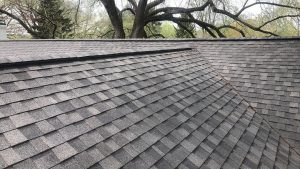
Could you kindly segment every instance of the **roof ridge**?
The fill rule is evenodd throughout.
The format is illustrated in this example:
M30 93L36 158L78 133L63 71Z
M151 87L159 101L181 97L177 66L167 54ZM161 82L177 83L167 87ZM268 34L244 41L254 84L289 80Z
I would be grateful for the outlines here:
M254 38L256 37L244 38L189 38L191 39L186 38L166 39L143 39L139 38L133 39L33 39L15 40L17 39L9 40L0 40L0 42L18 42L18 41L22 42L31 41L29 42L36 41L58 41L56 42L65 41L69 41L73 42L74 41L81 42L90 41L117 42L128 42L135 41L133 42L143 41L148 42L146 41L155 42L165 42L172 41L170 42L191 41L191 42L198 41L271 41L290 40L300 40L300 37L296 36L286 37L282 36L284 37L262 37Z
M49 54L42 57L37 56L23 59L14 57L10 60L6 58L1 60L0 61L0 67L15 67L27 65L38 64L43 64L60 63L74 61L79 61L91 59L96 59L113 58L137 55L155 54L172 52L176 52L188 50L192 50L194 48L185 46L180 46L178 47L164 47L156 49L149 48L143 49L126 49L110 51L108 50L104 50L96 52L88 52L77 54L72 53L54 54Z

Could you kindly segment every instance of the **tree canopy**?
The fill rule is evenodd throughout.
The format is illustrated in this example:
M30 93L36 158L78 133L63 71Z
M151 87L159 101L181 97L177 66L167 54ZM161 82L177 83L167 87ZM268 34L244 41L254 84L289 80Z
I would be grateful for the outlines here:
M64 13L64 9L60 8L62 7L62 2L59 0L40 0L39 3L38 8L36 12L37 13L39 17L36 18L34 25L32 28L36 31L37 36L44 39L49 39L58 37L61 38L65 37L71 32L73 24L72 23L71 19L66 16L64 16L63 11Z
M47 7L41 3L46 0L0 0L0 15L6 17L8 21L20 26L35 38L161 38L165 37L170 38L185 38L206 37L221 38L230 37L255 37L278 36L299 36L300 14L300 0L243 0L239 1L235 0L181 0L177 5L174 1L162 0L89 0L85 1L79 0L47 0L48 3L53 3L53 5ZM248 12L254 9L257 11L255 15Z

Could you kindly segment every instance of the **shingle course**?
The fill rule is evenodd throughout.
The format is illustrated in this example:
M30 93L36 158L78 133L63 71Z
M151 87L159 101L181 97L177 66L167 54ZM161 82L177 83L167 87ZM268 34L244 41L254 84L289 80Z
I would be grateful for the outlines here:
M4 79L0 84L13 82L16 86L7 87L3 86L3 91L0 95L0 113L0 145L0 162L3 157L4 164L0 163L0 168L22 165L35 168L122 168L196 168L200 167L217 168L241 168L245 167L254 168L266 166L283 168L292 167L299 167L299 155L283 140L282 136L275 132L260 115L250 108L248 103L219 75L204 57L209 51L205 50L205 54L190 50L164 53L130 56L114 58L87 58L81 61L70 61L62 63L50 63L45 65L20 67L0 70L0 75L6 75ZM297 100L287 100L289 109L281 110L297 114ZM259 75L265 81L272 76L272 72L262 69ZM288 88L295 85L285 76L280 86ZM267 90L265 85L261 85L263 95L275 95L271 88ZM265 99L262 104L271 104L272 100ZM146 49L148 50L157 48L158 43ZM2 157L7 151L11 152L11 156ZM238 70L238 66L233 64L234 70ZM52 55L56 57L74 57L72 56L58 56ZM77 51L79 55L86 56L85 54ZM267 109L279 110L275 107ZM242 76L247 79L252 76ZM10 97L5 100L1 97ZM261 108L259 103L256 108ZM18 106L10 106L11 103ZM274 122L278 123L274 117Z

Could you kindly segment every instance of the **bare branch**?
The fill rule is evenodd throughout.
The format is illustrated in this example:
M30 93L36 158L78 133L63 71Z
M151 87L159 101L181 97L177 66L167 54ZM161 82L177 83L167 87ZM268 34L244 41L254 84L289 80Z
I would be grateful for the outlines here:
M138 7L138 6L135 0L128 0L128 1L133 7L134 11L136 11Z
M164 2L166 1L164 0L156 0L151 2L147 5L146 9L146 13L147 12L151 9L155 7Z
M160 37L165 38L162 34L158 34L153 32L149 26L150 25L146 25L146 27L151 34L151 35L147 37Z
M282 18L293 17L300 17L300 15L281 15L283 16L279 16L268 21L264 23L260 26L257 28L261 28L272 22Z
M187 32L192 38L196 38L192 31L187 28L186 26L179 22L176 22L176 24Z
M239 12L236 14L234 15L238 16L245 10L253 6L258 5L269 5L281 7L287 8L300 10L300 7L293 6L281 4L269 2L262 2L258 1L256 2L251 4L243 7L244 8L241 8Z
M160 8L156 10L155 10L149 14L149 16L153 16L158 14L162 12L170 14L188 13L190 13L198 11L203 11L207 6L208 8L209 2L207 1L206 3L199 7L189 8L174 7L170 7Z
M108 36L108 34L113 32L114 34L114 30L108 30L107 32L99 36L101 38L105 37L107 34Z
M184 18L178 18L171 16L173 15L162 14L164 15L159 15L151 18L150 17L148 21L147 19L147 23L151 22L166 21L166 20L171 21L176 23L177 22L183 22L194 23L208 31L212 36L213 33L207 28L210 28L214 30L220 37L225 37L225 35L221 32L219 30L216 26L213 25L196 19ZM213 37L215 37L214 35Z
M38 34L36 33L38 32L33 31L29 26L18 17L15 15L2 9L0 9L0 13L2 13L10 17L15 20L21 25L23 25L21 26L25 28L28 33L35 37L38 37L39 38Z
M238 32L243 36L241 37L246 37L245 33L240 29L231 25L224 25L217 28L220 30L225 28L229 28L234 30Z
M123 9L120 11L120 14L122 14L126 11L128 11L132 13L134 16L136 14L134 10L132 8L128 7Z
M157 38L158 37L164 38L166 37L161 34L153 34L149 36L149 38L153 37Z
M246 26L255 31L260 32L274 36L278 36L278 35L272 32L260 29L259 27L256 27L250 24L245 21L244 21L237 16L225 10L218 9L212 1L210 1L210 6L212 7L213 11L213 12L223 14L241 23Z
M78 25L78 16L81 3L81 0L78 0L78 3L76 8L75 19L75 24Z

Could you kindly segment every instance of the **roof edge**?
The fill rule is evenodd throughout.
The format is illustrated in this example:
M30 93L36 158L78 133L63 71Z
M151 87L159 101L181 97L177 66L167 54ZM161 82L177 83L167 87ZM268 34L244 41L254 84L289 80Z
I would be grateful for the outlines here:
M254 38L214 38L216 39L208 38L201 38L181 39L35 39L11 40L0 40L0 42L15 42L22 41L20 42L29 41L74 41L94 41L113 42L123 42L121 41L130 42L135 41L140 42L140 41L144 42L145 41L158 42L162 41L163 42L176 42L185 41L189 42L206 41L277 41L296 40L300 40L300 36L298 37L274 37Z

